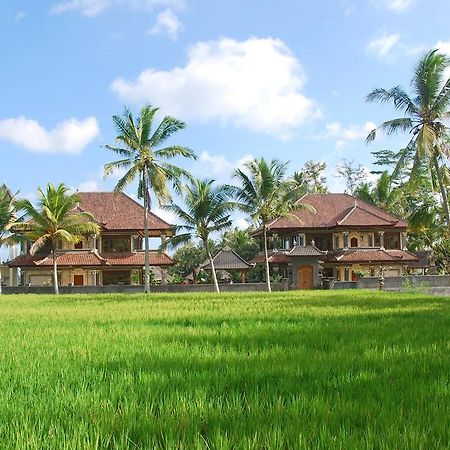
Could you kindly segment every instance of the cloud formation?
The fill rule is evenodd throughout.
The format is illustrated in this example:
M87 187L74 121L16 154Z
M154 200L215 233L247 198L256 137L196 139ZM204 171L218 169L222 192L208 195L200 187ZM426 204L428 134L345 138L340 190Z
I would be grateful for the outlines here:
M400 39L400 35L397 33L393 34L384 34L381 36L370 41L367 46L367 51L376 55L381 59L387 59L392 58L392 53L391 53L395 46L399 43Z
M82 152L87 145L99 135L99 128L97 120L94 116L81 120L74 118L69 119L57 124L52 130L47 130L40 125L38 121L19 116L19 117L0 120L0 139L4 140L30 151L38 153L58 153L77 154Z
M186 65L166 71L150 68L141 72L135 80L115 79L110 86L122 101L138 104L148 102L159 105L173 115L202 122L217 120L223 123L232 123L236 126L285 138L289 138L294 130L308 121L320 117L321 113L315 102L303 93L303 88L306 81L301 65L284 42L278 39L268 38L253 38L243 41L238 41L228 38L223 38L216 41L199 42L190 48Z
M415 3L416 3L416 0L372 0L373 2L382 6L392 11L401 13L407 10Z
M136 10L150 10L156 7L171 7L177 9L183 8L184 4L184 0L65 0L55 3L50 9L50 13L55 14L60 14L68 12L79 12L83 15L89 17L94 17L103 13L107 10L113 7L123 5L129 6Z
M341 148L346 145L350 141L364 141L370 131L376 128L376 124L372 122L368 121L362 125L351 124L344 126L339 122L333 122L326 124L326 132L324 136L325 138L329 139L333 138L336 139L336 148Z
M177 40L179 32L183 27L181 22L175 13L169 7L167 9L159 13L155 25L149 30L149 34L154 34L167 33L168 37L172 40Z

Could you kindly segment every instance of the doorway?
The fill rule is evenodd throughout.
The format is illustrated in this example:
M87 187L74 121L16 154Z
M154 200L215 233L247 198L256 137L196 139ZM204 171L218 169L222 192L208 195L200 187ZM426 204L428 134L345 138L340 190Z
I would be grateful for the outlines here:
M298 275L297 286L301 289L313 289L314 285L313 278L313 266L309 265L305 266L300 266L298 269Z
M84 275L75 275L73 276L74 282L74 286L83 286L84 284Z

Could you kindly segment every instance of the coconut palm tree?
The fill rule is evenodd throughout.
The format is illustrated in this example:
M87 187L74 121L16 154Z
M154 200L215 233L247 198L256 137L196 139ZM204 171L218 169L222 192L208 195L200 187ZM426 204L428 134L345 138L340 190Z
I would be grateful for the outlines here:
M367 101L384 103L391 102L395 108L403 113L402 117L386 121L370 132L366 140L370 142L376 138L378 129L389 134L400 132L408 132L411 136L408 144L398 155L397 168L405 167L405 162L411 163L410 185L413 186L421 167L427 167L430 178L435 177L439 186L435 186L440 192L448 230L450 230L450 211L448 201L448 170L445 164L449 155L448 134L448 128L445 123L449 116L450 110L450 78L446 79L446 70L450 65L450 59L436 50L432 50L422 57L416 68L411 82L412 96L408 95L399 85L388 90L381 88L374 89L367 97Z
M161 148L165 141L175 133L185 127L185 123L169 116L165 116L159 124L153 129L155 115L159 109L148 104L141 109L139 117L135 118L127 108L121 116L113 116L113 122L118 133L115 140L117 145L104 145L109 149L120 155L122 159L108 163L104 167L104 175L108 176L118 170L126 170L125 174L120 178L115 187L116 192L122 191L125 187L137 179L138 183L138 198L143 199L144 205L145 288L147 294L150 290L150 266L148 216L152 206L151 191L160 203L171 199L168 183L171 182L176 189L179 185L180 178L190 176L186 171L166 161L178 156L195 159L195 154L189 148L175 145Z
M168 210L177 215L184 223L176 228L184 232L169 239L165 244L169 246L174 247L187 242L193 239L200 239L205 250L211 267L212 277L216 292L220 291L218 283L211 250L210 239L211 234L223 231L231 226L232 222L230 214L235 205L229 198L229 190L227 186L219 185L214 185L214 180L204 180L192 179L189 184L183 187L182 191L185 209L174 203L163 206Z
M4 184L0 188L0 250L3 245L12 245L16 243L15 236L10 233L11 228L17 219L15 204L15 196L11 194L8 188ZM0 294L2 293L1 280L1 274L0 277Z
M268 291L271 291L270 277L267 242L267 229L269 222L279 217L288 216L292 209L303 207L296 203L303 186L296 178L286 178L286 174L288 163L283 163L277 160L267 161L262 158L248 162L243 169L235 169L234 176L239 182L239 186L230 186L231 191L237 202L237 208L247 213L256 225L262 228L263 234L265 268L267 287Z
M57 264L56 251L60 241L78 243L84 236L100 233L100 228L93 216L86 212L80 212L77 208L79 201L78 194L69 194L69 188L62 183L56 187L49 182L45 191L38 187L38 196L37 209L28 199L23 199L16 202L17 210L23 211L29 220L22 223L16 223L12 228L15 232L23 236L26 240L31 241L30 254L33 255L45 246L50 245L53 263L53 281L55 294L59 294L57 271Z

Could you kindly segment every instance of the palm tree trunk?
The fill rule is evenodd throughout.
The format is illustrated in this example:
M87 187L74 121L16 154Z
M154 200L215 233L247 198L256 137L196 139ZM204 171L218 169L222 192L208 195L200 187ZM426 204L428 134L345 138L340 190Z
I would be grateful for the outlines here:
M207 241L205 243L204 241L205 248L207 253L211 268L212 277L215 289L215 290L218 294L220 291L217 278L216 272L212 255L210 251L209 245Z
M435 156L434 159L434 164L436 173L438 180L443 206L447 228L447 232L449 236L450 234L450 211L449 207L447 190L442 179L441 172L439 165L438 160Z
M144 292L149 294L150 290L150 265L149 242L148 215L150 207L148 195L148 184L147 177L146 168L144 168L143 178L144 200L144 244L145 260L144 283Z
M52 248L53 268L53 276L54 292L57 296L59 293L58 278L57 273L57 269L56 254L55 245L53 244Z
M264 250L264 256L265 266L266 278L267 288L268 292L271 292L270 274L269 265L268 251L267 244L267 230L266 223L263 223L263 230Z

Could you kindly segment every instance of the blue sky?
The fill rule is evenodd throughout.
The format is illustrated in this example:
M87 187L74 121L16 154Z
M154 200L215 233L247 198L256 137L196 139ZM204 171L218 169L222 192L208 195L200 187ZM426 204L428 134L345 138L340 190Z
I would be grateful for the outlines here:
M372 151L383 148L397 149L408 137L381 138L369 147L363 142L369 128L395 114L389 105L365 104L364 97L375 87L408 86L414 64L425 51L437 46L450 54L450 33L447 22L450 15L450 2L417 0L224 0L206 1L183 0L1 0L0 5L0 36L2 44L0 79L0 181L27 197L49 181L65 183L81 190L111 190L117 178L102 180L102 166L115 157L101 145L113 142L115 133L110 116L122 113L125 104L135 111L146 102L159 105L163 114L170 114L187 121L187 127L170 142L190 146L199 156L197 163L179 162L198 176L227 181L233 168L252 156L290 160L292 172L311 159L328 161L328 184L333 191L343 189L343 184L334 176L336 164L344 157L370 167Z

